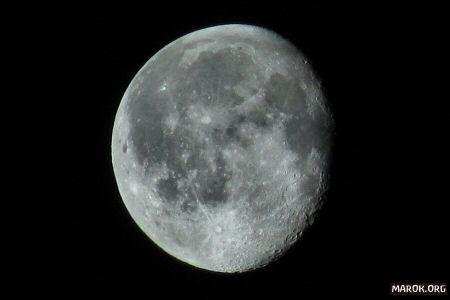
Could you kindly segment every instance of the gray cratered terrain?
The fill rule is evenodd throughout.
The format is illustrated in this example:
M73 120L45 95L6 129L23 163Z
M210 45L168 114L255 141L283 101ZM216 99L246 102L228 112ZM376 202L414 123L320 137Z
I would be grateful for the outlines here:
M154 55L137 74L130 84L120 104L115 120L112 139L112 156L115 175L123 201L138 226L162 249L176 258L200 268L221 272L242 272L261 267L281 256L301 235L305 228L310 225L327 187L333 121L318 81L306 59L291 43L269 30L247 25L227 25L207 28L184 36L171 43Z

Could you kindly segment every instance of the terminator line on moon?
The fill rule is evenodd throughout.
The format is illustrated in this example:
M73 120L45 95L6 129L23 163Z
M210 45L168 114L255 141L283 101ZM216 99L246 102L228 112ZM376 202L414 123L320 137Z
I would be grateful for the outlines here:
M246 25L225 25L207 28L185 35L166 46L151 58L135 76L124 95L117 112L112 135L112 160L119 191L130 214L140 228L162 249L180 260L200 268L220 272L243 272L264 266L281 256L301 235L305 228L310 225L326 191L333 129L333 121L319 83L305 57L287 40L264 28Z

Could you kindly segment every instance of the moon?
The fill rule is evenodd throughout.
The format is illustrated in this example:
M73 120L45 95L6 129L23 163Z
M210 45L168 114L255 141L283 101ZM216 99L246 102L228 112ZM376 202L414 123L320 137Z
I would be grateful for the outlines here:
M195 267L218 272L244 272L262 267L279 258L299 239L306 228L312 224L315 215L322 204L328 183L334 121L317 76L303 54L291 43L279 35L265 28L247 25L232 24L206 28L186 35L170 43L153 56L139 71L129 85L122 99L116 115L112 135L112 162L117 185L125 206L136 223L155 244L172 256Z

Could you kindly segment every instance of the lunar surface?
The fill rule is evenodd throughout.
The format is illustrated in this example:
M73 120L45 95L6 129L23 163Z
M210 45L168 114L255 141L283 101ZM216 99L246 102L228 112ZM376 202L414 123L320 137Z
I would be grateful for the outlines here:
M329 175L329 164L334 123L319 83L304 55L287 40L267 29L246 25L225 25L212 27L190 33L169 44L152 57L135 76L124 95L117 112L112 135L112 160L116 179L121 196L131 216L152 241L169 254L193 266L219 272L243 272L264 266L278 258L298 240L302 233L311 223L322 203Z

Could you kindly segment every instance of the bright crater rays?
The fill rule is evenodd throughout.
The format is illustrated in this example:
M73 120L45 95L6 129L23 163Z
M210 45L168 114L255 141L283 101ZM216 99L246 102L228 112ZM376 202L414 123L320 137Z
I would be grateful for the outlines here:
M184 36L168 45L151 58L137 74L128 87L117 113L112 136L112 155L114 171L121 196L134 221L159 247L176 258L200 268L221 272L243 272L264 266L281 256L301 235L305 228L310 225L326 190L327 184L333 122L319 84L303 55L290 43L273 32L258 27L243 25L223 25L204 29Z

